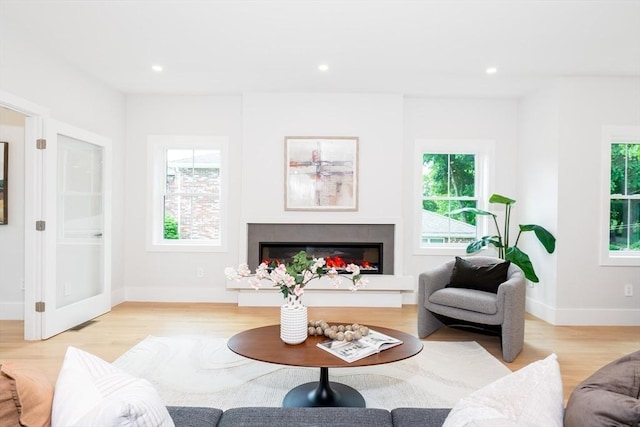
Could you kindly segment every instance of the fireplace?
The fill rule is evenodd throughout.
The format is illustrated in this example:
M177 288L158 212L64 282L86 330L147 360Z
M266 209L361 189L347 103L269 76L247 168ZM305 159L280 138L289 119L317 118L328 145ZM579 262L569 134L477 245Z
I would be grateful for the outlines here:
M320 224L298 223L248 223L247 228L247 262L252 270L265 259L275 259L287 261L300 250L305 250L310 256L327 258L337 256L341 259L332 259L339 264L341 260L347 263L351 262L361 267L361 273L383 275L394 275L394 243L395 224Z
M361 274L383 274L383 266L381 262L383 258L383 243L379 242L353 243L338 242L334 243L306 242L259 242L259 262L263 262L269 265L283 263L289 263L298 252L305 251L309 257L318 258L324 258L328 268L334 268L339 272L344 271L347 265L354 264L360 267Z

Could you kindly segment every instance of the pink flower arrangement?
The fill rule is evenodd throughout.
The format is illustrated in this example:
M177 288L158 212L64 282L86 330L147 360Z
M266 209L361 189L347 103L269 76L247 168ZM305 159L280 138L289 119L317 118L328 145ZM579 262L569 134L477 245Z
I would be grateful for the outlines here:
M253 277L247 264L242 264L236 269L229 267L225 269L225 276L231 280L239 280L244 277L252 276L249 280L249 284L255 289L260 289L264 280L270 281L273 287L278 287L285 298L298 301L304 292L304 287L311 281L326 275L333 286L337 288L341 285L344 274L337 271L335 267L327 268L324 258L309 258L305 251L301 251L293 257L292 262L287 264L268 265L264 262L258 266ZM350 290L355 291L366 285L368 281L362 277L359 266L352 264L348 264L344 271L349 274L348 278L351 282Z

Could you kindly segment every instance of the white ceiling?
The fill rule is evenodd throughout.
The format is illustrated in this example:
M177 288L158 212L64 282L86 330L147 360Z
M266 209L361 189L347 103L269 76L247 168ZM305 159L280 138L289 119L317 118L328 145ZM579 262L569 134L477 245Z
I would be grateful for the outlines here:
M9 33L53 53L123 93L224 94L254 91L339 92L389 92L417 96L518 96L558 76L640 76L640 0L469 0L410 0L293 0L289 1L141 0L0 0L0 37ZM152 63L165 66L161 74L150 71ZM323 74L316 67L324 61L331 69ZM484 74L489 65L499 68L496 75Z

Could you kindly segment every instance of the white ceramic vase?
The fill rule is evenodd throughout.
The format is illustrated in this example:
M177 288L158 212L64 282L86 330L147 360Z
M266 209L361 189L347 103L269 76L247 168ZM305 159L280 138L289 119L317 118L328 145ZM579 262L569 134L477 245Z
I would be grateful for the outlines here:
M281 308L280 334L281 340L287 344L293 345L302 343L307 339L308 327L307 307L302 304L298 296L294 298L289 298L285 304Z

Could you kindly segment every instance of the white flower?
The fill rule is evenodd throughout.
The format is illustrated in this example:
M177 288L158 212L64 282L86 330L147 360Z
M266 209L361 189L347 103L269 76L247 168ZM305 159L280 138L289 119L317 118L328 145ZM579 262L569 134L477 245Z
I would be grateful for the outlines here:
M303 286L302 288L299 284L297 285L296 285L294 290L294 294L299 297L300 296L304 293Z
M311 267L311 272L314 274L316 274L318 269L324 267L324 266L326 263L323 257L318 259L315 258L313 259L314 263Z
M357 280L356 280L350 288L350 290L355 291L356 291L360 288L365 286L368 284L368 280L366 279L361 278Z
M335 288L339 287L342 281L342 279L335 268L333 267L328 271L327 272L327 276L329 280Z
M303 279L302 283L306 284L307 283L315 277L315 274L308 270L305 270L303 274Z
M227 267L224 271L225 276L230 280L235 280L239 281L241 277L235 269L231 267Z
M247 264L242 264L239 266L238 273L239 275L243 277L247 277L252 274Z
M360 274L360 269L357 265L353 264L349 264L345 269L345 271L350 272L355 276Z
M256 277L260 279L265 279L269 277L269 273L267 264L263 263L261 263L256 270Z
M248 282L253 288L257 290L260 289L261 284L261 280L256 276L249 278Z

